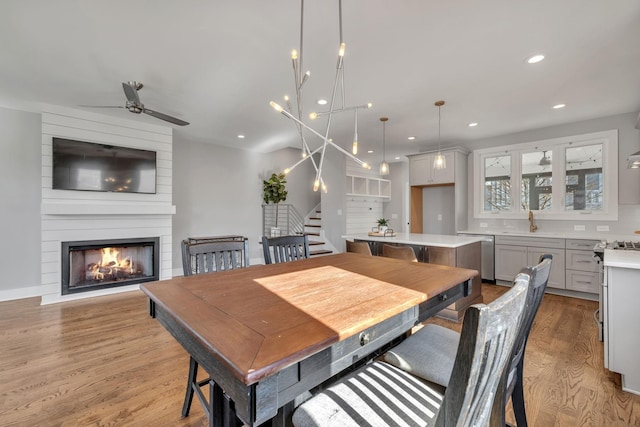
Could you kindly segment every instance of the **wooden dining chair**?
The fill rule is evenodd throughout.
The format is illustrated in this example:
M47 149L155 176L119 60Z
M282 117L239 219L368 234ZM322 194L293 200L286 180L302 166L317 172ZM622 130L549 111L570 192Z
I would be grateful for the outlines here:
M248 240L245 236L226 236L195 238L187 238L181 242L183 267L183 274L187 276L231 270L249 266L249 259ZM188 378L182 412L182 417L188 417L194 394L198 397L207 416L211 418L208 401L201 389L206 385L210 385L211 377L198 381L197 377L199 365L194 358L190 357Z
M346 240L346 251L349 252L358 253L366 255L373 256L369 245L367 242L361 241L355 242Z
M285 236L269 238L262 236L262 244L265 262L267 264L287 262L309 258L310 256L308 235L293 235L291 236Z
M415 252L412 247L408 246L399 246L384 244L382 248L382 256L387 257L406 260L408 261L417 262L417 258Z
M464 316L460 342L455 359L454 373L445 391L441 386L421 380L417 377L388 363L378 361L361 368L338 381L299 406L291 418L296 427L317 427L338 426L345 427L403 425L426 426L498 426L499 421L492 410L494 398L506 384L506 366L511 354L524 308L530 276L522 273L517 276L513 287L500 297L489 304L470 305Z
M383 360L412 374L434 383L448 387L453 370L460 337L458 333L442 326L429 324L424 327L385 354ZM504 419L504 409L510 397L511 399L518 427L527 426L523 389L523 369L525 348L532 325L546 289L551 269L552 255L544 254L536 266L523 268L520 273L531 275L531 280L522 321L517 334L514 347L508 367L508 379L503 403L500 410Z
M207 238L191 238L185 239L182 243L183 274L187 276L195 274L228 270L249 266L249 261L248 240L246 237L230 236L223 236L218 238L209 237Z

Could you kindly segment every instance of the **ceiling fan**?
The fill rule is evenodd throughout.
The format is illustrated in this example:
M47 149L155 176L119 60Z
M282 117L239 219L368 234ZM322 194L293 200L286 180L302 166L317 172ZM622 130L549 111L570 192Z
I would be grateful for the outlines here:
M82 105L83 107L100 108L127 108L130 112L138 114L144 113L156 118L169 122L176 125L183 126L187 125L190 123L157 111L146 108L139 98L138 91L143 88L143 84L135 81L130 81L128 82L123 82L122 84L125 95L127 99L125 106L100 106Z
M550 159L546 156L546 152L548 151L543 151L543 156L540 160L538 164L540 166L546 166L551 164L551 163Z

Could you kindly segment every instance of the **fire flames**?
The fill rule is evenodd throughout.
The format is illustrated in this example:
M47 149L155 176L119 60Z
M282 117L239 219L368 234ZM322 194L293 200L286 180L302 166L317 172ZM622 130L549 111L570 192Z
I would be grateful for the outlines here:
M96 280L116 280L114 279L122 278L134 273L131 257L120 258L120 252L117 248L107 247L101 249L101 262L88 264L87 269L87 279Z

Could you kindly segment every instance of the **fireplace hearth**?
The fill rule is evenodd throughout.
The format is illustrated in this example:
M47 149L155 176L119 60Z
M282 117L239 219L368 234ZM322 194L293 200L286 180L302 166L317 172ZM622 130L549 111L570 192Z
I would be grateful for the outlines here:
M62 242L62 295L130 285L159 279L159 237L151 238L118 239Z

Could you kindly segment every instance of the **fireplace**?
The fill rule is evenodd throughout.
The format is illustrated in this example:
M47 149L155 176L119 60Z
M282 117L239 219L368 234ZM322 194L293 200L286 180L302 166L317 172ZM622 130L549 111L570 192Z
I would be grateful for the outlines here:
M62 242L62 295L130 285L159 279L159 237L151 238L117 239L84 241Z

